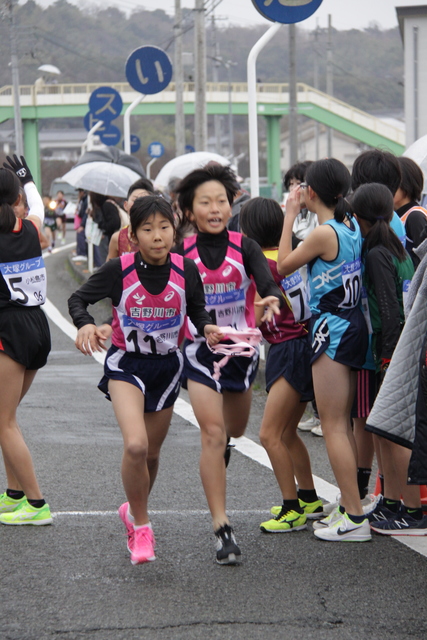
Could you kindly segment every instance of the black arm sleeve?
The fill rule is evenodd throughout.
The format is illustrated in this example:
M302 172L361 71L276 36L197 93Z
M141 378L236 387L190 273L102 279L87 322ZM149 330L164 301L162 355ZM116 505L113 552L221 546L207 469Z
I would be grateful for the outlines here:
M253 240L243 236L242 243L243 261L246 273L254 278L259 295L263 298L271 295L278 298L280 307L282 307L285 300L280 289L274 280L268 263L259 245Z
M408 217L405 224L405 227L408 238L412 241L414 248L418 247L422 240L427 226L427 221L425 215L419 210L414 210Z
M381 352L380 357L383 359L391 359L400 335L401 330L400 319L400 308L396 288L396 279L397 275L395 267L393 263L391 254L384 247L376 247L367 253L366 262L366 266L367 274L373 285L377 299L378 307L381 320Z
M110 298L115 307L119 304L122 293L122 272L120 260L119 257L106 263L83 284L68 300L68 306L69 312L75 326L79 329L87 324L95 324L94 319L87 311L88 304L93 304L105 298Z
M202 281L197 266L192 259L184 258L184 266L185 282L186 296L187 314L200 335L204 336L203 329L208 324L214 324L211 318L205 307L205 299Z

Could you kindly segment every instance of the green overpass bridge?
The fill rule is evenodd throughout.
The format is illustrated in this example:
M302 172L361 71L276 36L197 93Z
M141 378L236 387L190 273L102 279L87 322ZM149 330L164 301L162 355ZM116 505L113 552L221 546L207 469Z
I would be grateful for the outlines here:
M297 88L298 113L334 129L371 147L385 147L398 156L405 150L405 133L400 129L315 89L303 83L298 83ZM35 179L41 184L38 133L38 120L45 118L57 118L84 117L88 111L88 103L91 92L103 84L64 84L35 86L31 85L20 85L20 101L23 126L25 155L30 166L36 168ZM289 85L260 83L257 87L258 114L265 118L267 126L267 169L269 182L281 183L280 162L280 118L289 113ZM163 92L145 97L133 112L133 117L147 115L175 115L175 86L172 82ZM229 111L229 84L225 83L206 83L207 115L227 115ZM248 96L246 83L231 83L232 98L231 105L233 115L248 115ZM0 89L0 123L14 118L12 86L5 86ZM121 94L123 101L123 113L138 95L127 83L107 83ZM184 83L184 111L186 115L194 115L195 93L194 83Z

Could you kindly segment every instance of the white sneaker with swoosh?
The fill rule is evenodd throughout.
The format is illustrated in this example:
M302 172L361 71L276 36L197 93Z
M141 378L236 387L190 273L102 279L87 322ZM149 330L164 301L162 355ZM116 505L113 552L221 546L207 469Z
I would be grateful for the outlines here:
M371 533L368 519L366 518L360 523L354 523L345 512L341 518L328 527L314 530L314 535L318 538L322 540L337 542L345 541L350 542L363 542L371 540Z

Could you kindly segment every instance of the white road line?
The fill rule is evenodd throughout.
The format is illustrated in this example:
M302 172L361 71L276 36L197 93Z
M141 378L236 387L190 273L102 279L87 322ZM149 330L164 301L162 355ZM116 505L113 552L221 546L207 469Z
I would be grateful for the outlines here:
M103 517L117 516L117 511L107 511L62 511L52 512L53 518L70 516L74 517L78 516ZM209 515L209 509L179 510L154 510L150 509L149 511L150 515L184 516L188 516L192 515L196 516ZM259 515L266 514L266 509L252 509L248 510L227 510L232 515Z
M271 464L263 447L243 435L240 439L230 439L237 451L271 470ZM46 300L44 307L46 314L62 331L74 341L78 330L68 321L50 301ZM401 536L393 538L427 558L427 536ZM317 476L313 476L316 491L320 497L328 501L335 501L338 493L338 488ZM179 397L175 404L174 412L198 428L198 424L193 411L191 405ZM68 515L107 515L116 514L116 512L58 512L55 516ZM97 352L92 355L100 364L104 364L105 354ZM58 248L58 252L73 245L66 246ZM207 513L207 511L198 512L194 513Z

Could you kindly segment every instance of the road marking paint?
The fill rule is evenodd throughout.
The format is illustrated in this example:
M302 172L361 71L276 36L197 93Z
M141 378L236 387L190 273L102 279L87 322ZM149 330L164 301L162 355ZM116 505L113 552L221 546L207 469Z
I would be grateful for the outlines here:
M263 447L243 435L240 439L230 439L237 451L271 470L272 466ZM47 298L44 309L49 318L69 337L74 341L78 331L59 311ZM338 488L317 476L313 476L315 486L318 496L330 502L335 501L338 493ZM415 551L427 557L427 536L401 536L393 538ZM198 424L193 411L191 405L181 398L177 398L173 412L198 428ZM105 512L90 511L86 512L58 512L53 516L70 515L107 515L116 514L116 512ZM105 353L96 352L92 354L96 361L103 365L105 358ZM266 513L254 511L246 512L230 511L230 513ZM207 514L209 511L195 511L194 514ZM173 513L168 511L162 512L150 511L150 513ZM58 250L66 249L65 245Z
M64 517L68 516L75 517L81 516L100 517L106 517L117 516L118 514L117 510L113 511L105 510L107 511L60 511L52 512L52 517ZM155 510L149 509L149 514L152 515L182 516L195 515L201 515L202 516L209 515L209 509L169 510ZM260 515L268 513L268 509L250 509L248 510L228 510L228 513L236 515Z

